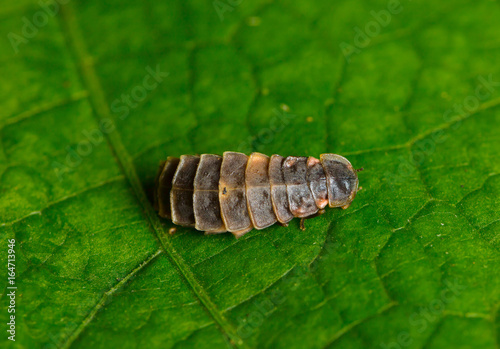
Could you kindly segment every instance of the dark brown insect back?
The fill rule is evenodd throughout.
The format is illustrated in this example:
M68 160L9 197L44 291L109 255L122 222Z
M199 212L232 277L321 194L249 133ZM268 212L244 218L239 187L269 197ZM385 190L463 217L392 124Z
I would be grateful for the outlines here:
M170 218L174 224L193 227L208 234L230 232L238 238L253 229L263 229L277 222L286 224L295 217L304 218L313 216L326 206L347 208L354 198L358 189L358 175L348 160L338 154L322 154L319 160L313 157L283 157L279 155L266 156L260 153L253 153L249 156L235 152L225 152L223 156L204 154L200 156L184 155L179 158L169 157L161 163L156 180L155 206L161 217Z

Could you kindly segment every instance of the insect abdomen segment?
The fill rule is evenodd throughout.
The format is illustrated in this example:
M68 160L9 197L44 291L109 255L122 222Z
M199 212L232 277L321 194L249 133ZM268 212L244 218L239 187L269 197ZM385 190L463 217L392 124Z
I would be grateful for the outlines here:
M238 238L253 229L263 229L277 222L285 224L295 217L310 217L326 206L347 208L355 197L358 187L358 180L356 172L347 159L335 154L322 154L319 160L312 157L282 157L278 155L268 156L258 153L253 153L249 156L234 152L225 152L223 156L204 154L200 156L184 155L179 158L169 157L166 161L161 163L156 181L155 204L160 216L172 219L174 224L193 227L207 233L220 233L228 231Z
M222 157L215 155L205 154L201 156L194 182L193 206L195 219L195 228L198 230L216 233L226 231L224 223L221 216L219 201L219 185Z
M242 235L252 229L252 225L249 214L246 197L245 182L245 172L248 158L245 154L230 152L223 153L223 157L219 185L219 199L220 203L222 220L224 221L226 229L238 236Z

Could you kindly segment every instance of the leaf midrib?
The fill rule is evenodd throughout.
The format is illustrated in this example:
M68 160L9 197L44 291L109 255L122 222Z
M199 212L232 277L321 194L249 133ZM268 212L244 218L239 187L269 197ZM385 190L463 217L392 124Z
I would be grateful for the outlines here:
M150 204L141 184L130 157L122 142L118 132L114 131L106 134L108 144L117 162L131 186L145 214L148 221L161 245L178 270L202 305L218 326L223 335L229 338L232 345L238 347L247 347L233 326L219 310L197 279L183 258L168 239L163 238L165 231L156 213ZM89 92L90 103L95 112L95 116L97 124L101 119L107 118L112 119L110 111L98 77L96 73L90 56L88 52L80 30L76 22L76 17L72 8L72 4L61 6L61 26L66 29L65 34L66 45L72 54L78 68L79 73L84 85ZM81 331L75 336L69 338L68 347L91 321L81 324Z

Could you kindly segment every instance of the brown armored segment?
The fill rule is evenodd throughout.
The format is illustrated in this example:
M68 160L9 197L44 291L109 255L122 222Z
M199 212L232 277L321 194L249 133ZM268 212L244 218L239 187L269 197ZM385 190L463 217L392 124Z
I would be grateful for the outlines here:
M271 189L268 172L269 164L269 157L259 153L252 153L249 158L246 169L245 178L247 200L250 216L253 226L257 229L262 229L274 224L277 220L276 215L274 214L271 197Z
M307 171L307 157L294 157L288 156L283 163L283 172L287 190L289 206L290 210L295 217L299 217L301 218L310 216L314 214L318 211L318 207L316 205L312 194L306 179Z
M336 154L322 154L320 157L323 167L325 170L327 183L328 193L329 207L337 207L348 208L355 196L358 188L358 178L356 172L348 160L341 156Z
M245 154L233 152L224 152L221 169L219 185L219 196L222 218L228 231L232 233L237 237L241 236L253 228L249 215L246 197L245 182L245 174L248 158Z
M328 196L326 177L323 167L321 163L318 159L311 157L307 158L307 173L306 180L308 184L316 204L319 209L323 209L328 203L327 195Z
M218 233L227 231L221 216L219 197L219 185L222 157L217 155L203 154L200 158L200 162L194 180L194 185L193 204L195 220L195 227L197 230L204 231L208 233Z
M273 206L274 211L278 221L283 224L287 224L291 220L295 218L289 208L287 190L284 178L282 166L284 159L281 155L272 155L270 160L269 167L269 175L271 187L271 195Z
M172 223L184 226L195 226L195 220L193 206L193 184L200 157L188 155L182 155L178 166L172 181L172 188L170 194Z
M157 195L155 195L155 207L158 211L160 216L168 218L171 218L170 195L170 191L172 187L172 181L179 163L180 159L173 157L168 157L166 161L161 164L156 180Z
M254 228L263 229L277 222L285 225L294 217L304 218L313 216L326 206L347 208L355 197L358 187L358 177L348 160L336 154L322 154L319 160L312 157L289 157L285 159L278 155L267 156L259 153L253 153L249 156L234 152L225 152L222 156L207 154L199 156L182 155L180 159L171 157L161 164L156 180L155 206L161 217L172 218L173 223L184 226L192 226L209 234L229 231L238 238Z

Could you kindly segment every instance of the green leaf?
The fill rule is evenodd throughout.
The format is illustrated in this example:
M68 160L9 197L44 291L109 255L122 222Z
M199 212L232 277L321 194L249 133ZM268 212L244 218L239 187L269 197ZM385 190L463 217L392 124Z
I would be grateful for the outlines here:
M498 345L500 290L499 234L500 174L500 45L500 8L496 1L319 1L85 1L43 2L2 2L0 54L1 95L0 126L0 255L2 347L11 348L264 347L303 348L492 348ZM158 162L169 155L218 153L228 150L314 156L331 152L346 155L356 168L365 167L359 176L362 188L349 210L332 209L306 223L307 231L299 231L298 222L249 233L238 241L229 234L206 236L192 229L178 227L176 235L170 235L171 222L158 218L149 201ZM9 313L8 239L15 239L15 313ZM8 340L10 315L15 315L15 342Z

